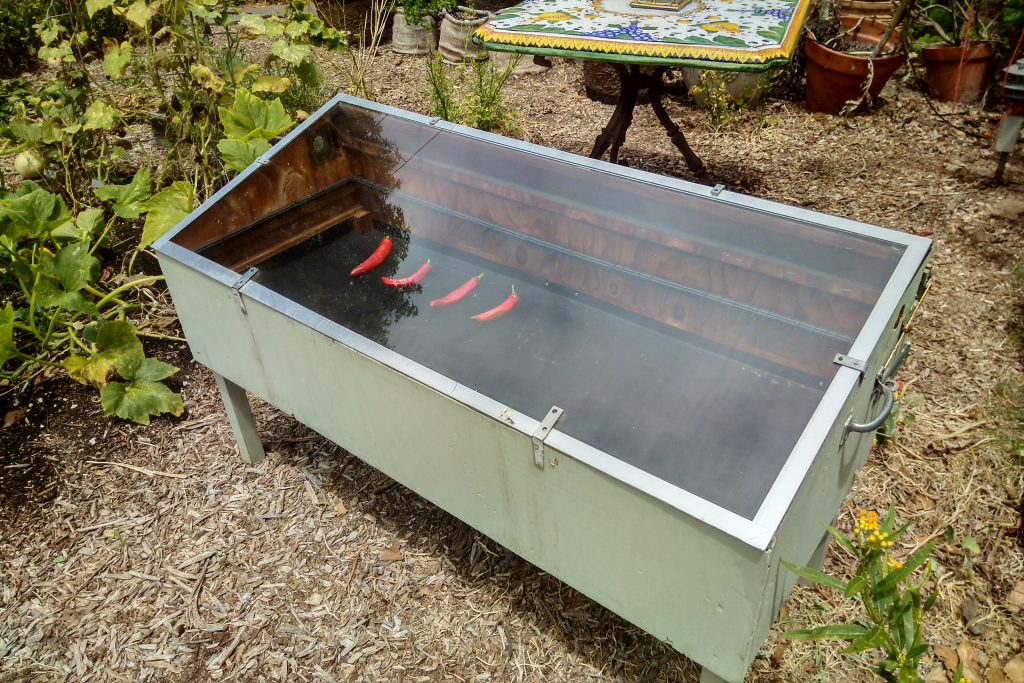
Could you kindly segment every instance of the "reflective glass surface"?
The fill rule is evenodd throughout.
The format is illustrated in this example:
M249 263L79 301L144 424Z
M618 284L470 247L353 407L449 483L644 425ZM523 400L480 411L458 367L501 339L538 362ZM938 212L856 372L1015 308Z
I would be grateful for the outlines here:
M753 518L834 375L833 356L848 350L903 253L899 245L697 196L388 115L339 104L196 219L175 240L238 272L255 266L255 281L413 360L521 412L540 419L555 404L567 411L558 430L746 518ZM358 275L351 272L386 243L391 247L379 264ZM420 272L419 282L387 283Z

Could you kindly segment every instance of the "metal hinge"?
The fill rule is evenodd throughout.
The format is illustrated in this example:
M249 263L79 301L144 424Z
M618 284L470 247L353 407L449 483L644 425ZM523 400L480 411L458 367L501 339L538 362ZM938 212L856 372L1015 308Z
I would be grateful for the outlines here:
M835 364L853 369L859 372L863 376L866 371L866 361L850 357L843 354L836 354L833 360Z
M712 197L716 197L720 195L727 187L723 184L717 184L711 189L710 193Z
M544 454L544 442L553 427L564 414L564 410L558 406L553 406L532 435L534 463L537 467L543 469L545 465Z
M239 308L243 313L247 313L244 301L241 295L241 289L257 274L258 270L256 267L251 267L242 273L232 286L233 294Z
M258 165L265 166L269 164L270 160L269 155L265 154L259 156L255 158L253 163Z

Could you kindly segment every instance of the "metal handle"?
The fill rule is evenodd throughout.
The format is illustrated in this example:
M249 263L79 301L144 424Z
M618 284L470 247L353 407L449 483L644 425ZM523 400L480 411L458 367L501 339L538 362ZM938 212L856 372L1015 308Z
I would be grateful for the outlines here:
M852 414L848 419L845 426L847 431L862 433L872 432L881 427L889 416L891 412L894 401L893 390L891 386L892 382L883 382L876 379L876 385L881 391L884 399L882 409L879 415L872 421L865 423L855 423Z

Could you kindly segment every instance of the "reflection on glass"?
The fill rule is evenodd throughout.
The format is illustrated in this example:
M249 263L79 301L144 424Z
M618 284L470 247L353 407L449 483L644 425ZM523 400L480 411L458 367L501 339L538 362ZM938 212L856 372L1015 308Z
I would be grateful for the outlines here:
M256 281L339 324L523 413L539 418L556 404L567 412L558 429L592 446L750 519L756 512L835 373L834 354L848 350L902 254L900 246L704 199L504 147L390 116L340 104L174 239L237 272L256 265ZM393 251L377 269L355 278L348 274L387 237L394 241ZM410 274L429 259L433 268L419 286L397 289L384 286L380 277ZM428 305L482 271L480 283L464 300L442 309ZM470 317L505 301L514 286L520 302L498 321L478 322Z

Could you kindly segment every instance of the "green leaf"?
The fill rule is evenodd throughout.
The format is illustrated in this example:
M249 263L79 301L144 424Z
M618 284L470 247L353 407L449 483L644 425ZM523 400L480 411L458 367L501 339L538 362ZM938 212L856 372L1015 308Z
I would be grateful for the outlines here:
M303 85L311 88L320 86L323 82L323 78L322 74L316 65L312 60L306 60L294 68L295 73Z
M867 577L861 574L854 576L847 585L844 591L844 597L848 598L852 597L863 590L868 585L868 581Z
M309 57L311 49L308 45L301 43L293 43L283 39L278 39L271 46L271 51L273 55L292 66L296 66Z
M95 13L113 4L114 0L86 0L85 6L89 18L93 17Z
M102 407L105 415L114 415L144 425L149 425L151 416L167 413L180 417L184 408L180 397L162 383L142 380L128 383L111 382L102 388L100 396Z
M88 237L98 233L101 229L104 223L103 218L104 218L102 209L94 207L89 207L79 212L75 220L79 230L84 236Z
M826 530L836 541L844 549L853 556L857 555L856 549L848 537L837 529L827 524L823 525Z
M292 126L293 122L286 112L279 98L269 103L257 97L244 88L237 88L231 108L218 107L218 112L226 137L242 140L248 140L254 137L259 137L268 140L286 131Z
M746 41L729 36L717 35L712 39L714 43L732 47L746 47L747 45Z
M89 245L85 241L62 247L54 257L44 253L41 257L39 263L39 271L44 277L52 279L58 283L64 291L75 292L80 290L98 277L100 266L99 260L89 253Z
M37 300L43 308L48 309L60 308L64 310L74 311L93 316L98 316L99 312L93 301L80 292L61 289L55 281L50 279L39 280L34 290Z
M171 185L158 192L143 203L142 209L146 214L146 218L138 249L144 249L176 225L193 210L194 196L192 185L187 181L176 181Z
M141 351L141 342L138 340L135 327L129 322L121 320L113 320L101 324L97 332L95 345L99 351L110 354L114 358L119 361L136 349Z
M158 381L167 378L176 373L178 369L157 359L145 358L141 348L137 348L125 355L117 365L117 372L128 383L110 382L101 391L101 404L106 415L113 414L145 425L149 424L150 416L168 413L179 415L183 412L183 405L180 397Z
M122 185L108 184L94 190L96 196L102 200L112 202L113 213L121 218L132 219L136 218L142 213L142 204L150 195L150 172L148 168L143 168L138 171L129 183Z
M895 587L898 583L907 577L927 561L933 550L937 541L931 541L912 555L905 561L904 566L891 572L882 579L876 586L876 590L883 593L888 590Z
M845 583L821 571L806 567L800 567L782 560L782 564L793 573L802 578L811 582L831 587L840 591L845 591L846 587Z
M267 75L260 75L252 85L252 92L262 92L281 93L287 91L291 85L291 81L288 77L283 77Z
M244 13L239 16L237 23L238 27L247 35L252 37L259 36L266 34L267 30L266 20L261 16L250 13Z
M886 641L886 633L884 627L879 624L852 640L851 644L843 651L849 654L861 652L879 647Z
M11 302L9 300L3 309L0 309L0 368L9 360L19 357L21 354L13 342L14 320L14 310Z
M190 72L197 85L214 93L221 93L225 84L224 80L206 65L198 64L193 64L190 68Z
M100 389L107 383L107 379L114 368L114 361L110 357L103 354L96 354L86 357L73 354L64 360L62 365L72 379L82 384L87 384Z
M42 189L32 181L26 181L16 194L0 199L0 235L8 238L13 242L17 242L23 238L36 238L66 223L71 217L64 200Z
M971 537L965 537L961 543L962 548L968 552L972 556L976 556L980 554L981 550L976 540Z
M136 0L127 10L124 14L125 18L140 27L146 29L154 12L148 4L143 0Z
M233 170L241 171L248 167L259 156L271 148L270 144L261 138L250 140L244 140L225 138L218 142L217 146L226 165Z
M854 624L845 624L841 625L833 625L817 627L812 629L800 629L786 632L783 634L785 637L797 640L853 640L864 634L868 630L861 626Z
M130 42L126 41L120 44L114 43L110 50L104 55L103 64L104 72L112 79L117 80L121 77L131 60L132 56L132 47Z
M113 126L116 110L112 107L99 100L95 100L86 110L84 114L85 119L84 130L110 130Z

